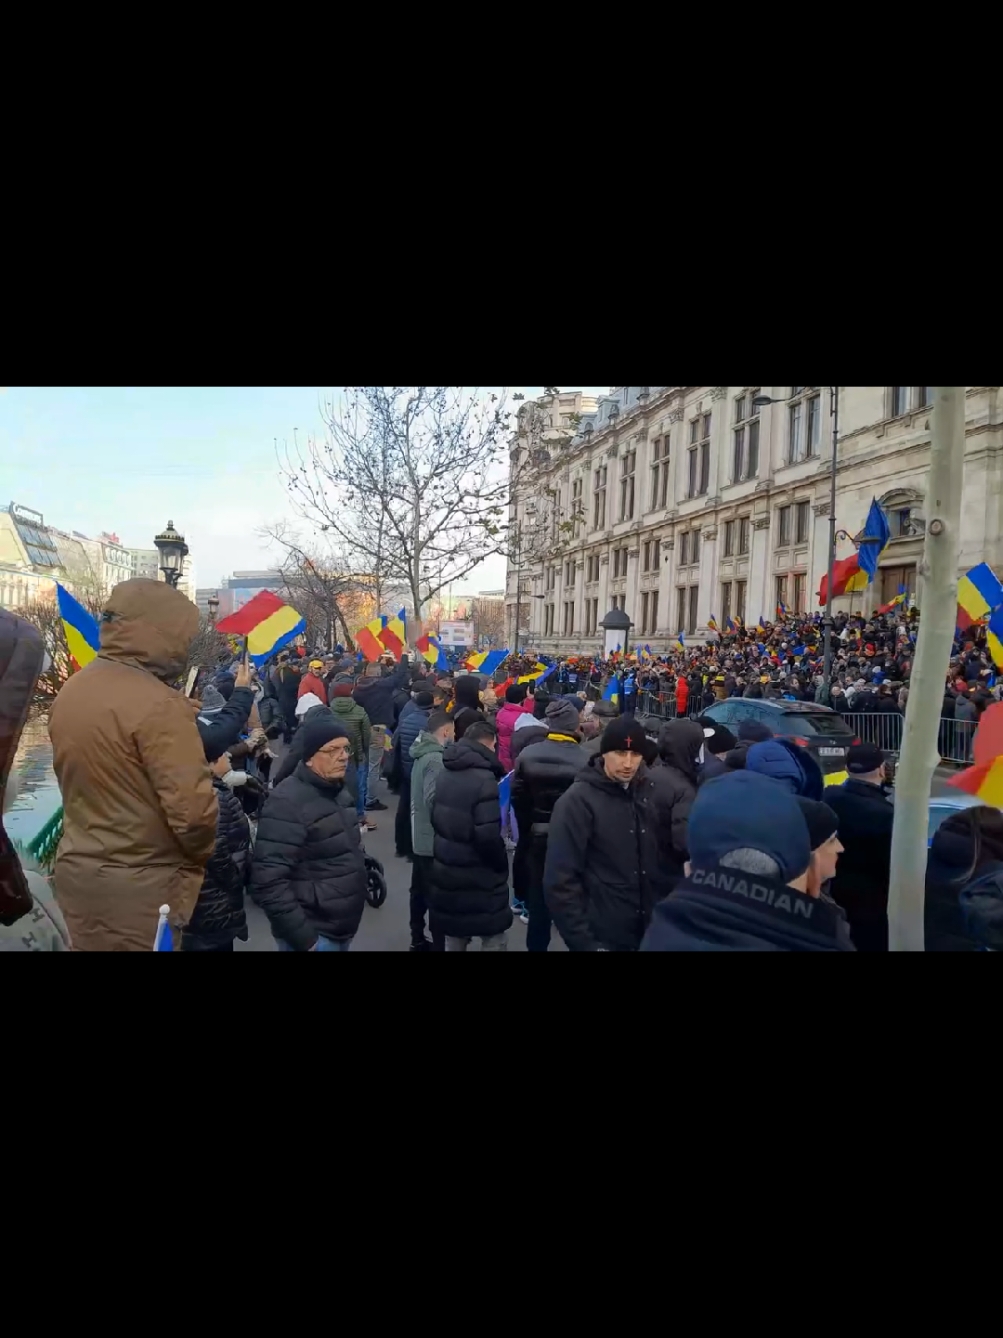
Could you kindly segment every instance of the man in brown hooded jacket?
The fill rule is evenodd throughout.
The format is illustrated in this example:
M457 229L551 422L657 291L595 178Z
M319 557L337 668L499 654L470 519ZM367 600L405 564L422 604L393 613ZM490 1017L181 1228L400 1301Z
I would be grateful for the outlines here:
M64 830L54 871L55 893L76 950L151 951L161 904L168 904L175 929L189 919L216 839L217 803L191 703L170 685L183 672L189 645L198 630L198 610L184 595L164 583L135 578L114 587L101 620L99 656L65 683L48 717L54 765L64 804Z

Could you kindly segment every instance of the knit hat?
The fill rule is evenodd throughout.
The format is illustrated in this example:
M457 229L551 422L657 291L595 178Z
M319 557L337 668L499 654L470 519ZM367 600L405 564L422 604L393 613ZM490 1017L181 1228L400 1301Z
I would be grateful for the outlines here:
M567 701L563 699L555 699L548 704L545 714L545 723L548 729L552 733L574 734L579 729L580 723L579 712Z
M340 672L335 677L333 681L336 684L345 684L352 685L354 681L352 675L346 672Z
M202 699L201 708L203 712L215 712L221 710L225 704L225 700L217 687L210 683L205 688L202 695Z
M305 763L330 741L337 738L348 737L346 730L332 714L319 712L316 716L304 722L300 727L299 736L302 742L302 758Z
M214 685L220 693L225 701L229 701L235 686L235 677L232 673L224 672L217 675L214 680Z
M851 745L847 752L847 770L850 775L861 775L875 771L883 765L885 760L881 749L872 743L863 742Z
M736 744L736 738L726 725L715 722L704 725L705 745L707 751L713 755L722 754L734 748Z
M424 710L430 710L434 703L433 693L422 690L415 694L413 700L418 708Z
M348 698L352 696L353 690L353 685L350 679L344 682L344 675L332 682L329 694L331 698Z
M612 751L626 751L640 754L645 761L651 763L657 756L657 747L653 741L649 740L643 729L633 718L621 716L606 726L601 738L600 753L604 755Z
M825 803L798 796L797 801L807 824L811 850L816 851L837 832L839 823L838 815Z
M699 788L689 815L687 837L690 859L694 867L705 868L717 866L722 856L739 849L751 849L767 855L779 865L781 881L785 883L802 875L809 866L811 850L807 824L796 799L783 788L750 771L737 771L708 781Z
M755 743L764 741L773 737L772 731L761 721L751 719L740 722L737 733L738 739Z

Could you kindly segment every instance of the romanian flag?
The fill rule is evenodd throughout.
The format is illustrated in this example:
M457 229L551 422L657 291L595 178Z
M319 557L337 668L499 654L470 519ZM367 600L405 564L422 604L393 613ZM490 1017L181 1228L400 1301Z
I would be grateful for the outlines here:
M890 540L890 528L884 511L873 497L865 524L864 532L859 541L858 558L860 567L867 575L868 583L874 580L880 555Z
M995 703L985 709L974 735L973 746L974 765L948 780L948 784L975 796L984 804L998 808L1003 807L1003 703Z
M616 704L619 702L620 681L617 675L613 675L610 680L603 694L603 700Z
M879 615L888 613L895 607L905 601L907 591L905 585L900 585L896 596L891 600L879 607L877 611Z
M356 643L368 661L374 662L385 653L387 648L380 639L386 627L388 621L384 615L378 615L355 634Z
M284 646L306 630L305 620L297 611L269 590L262 590L235 613L217 622L215 630L225 635L232 634L246 637L248 656L257 665L262 664Z
M669 644L681 651L685 651L684 632L681 630L678 634L677 638L671 640Z
M765 632L766 626L762 613L759 618L757 626L757 630L761 632Z
M76 669L82 669L95 658L100 648L99 626L93 616L60 584L56 583L58 607L64 630L68 652Z
M983 562L974 567L961 577L958 584L958 607L957 626L963 632L974 623L984 618L1003 603L1003 587L989 565Z
M782 602L777 604L777 614L780 618L784 618L787 614L787 610L785 605Z
M538 661L531 672L527 674L519 676L517 680L518 683L533 683L538 686L557 670L557 662L553 663L548 667Z
M415 641L415 646L418 651L432 667L439 671L446 671L449 667L448 660L437 638L429 635L422 635Z
M406 643L406 610L402 607L394 618L383 619L384 625L376 635L386 650L393 654L396 660L400 660Z
M987 632L987 645L994 663L999 668L1003 668L1003 608L993 613L989 620Z
M737 625L735 620L730 615L725 622L726 629L731 633L735 633L737 630Z
M479 652L468 657L465 664L468 669L488 675L492 673L510 655L508 649Z
M708 629L718 633L718 625L713 615L707 619L707 625Z
M861 568L858 553L854 553L834 563L833 568L833 599L845 593L865 589L869 582L868 573ZM819 605L823 607L827 603L828 574L822 576L818 594Z

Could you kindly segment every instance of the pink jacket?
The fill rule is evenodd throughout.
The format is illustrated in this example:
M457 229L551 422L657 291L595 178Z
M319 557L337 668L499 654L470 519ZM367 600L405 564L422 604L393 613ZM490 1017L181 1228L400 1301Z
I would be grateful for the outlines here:
M533 712L533 701L528 698L519 704L506 702L498 711L495 722L498 733L498 756L505 770L506 774L512 770L511 743L516 721L521 714Z

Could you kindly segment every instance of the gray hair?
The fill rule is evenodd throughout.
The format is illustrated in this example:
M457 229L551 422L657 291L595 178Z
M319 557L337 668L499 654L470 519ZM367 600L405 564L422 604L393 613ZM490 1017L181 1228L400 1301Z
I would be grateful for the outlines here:
M752 848L740 848L722 855L718 861L721 866L738 870L747 874L778 880L781 876L780 866L770 855Z

